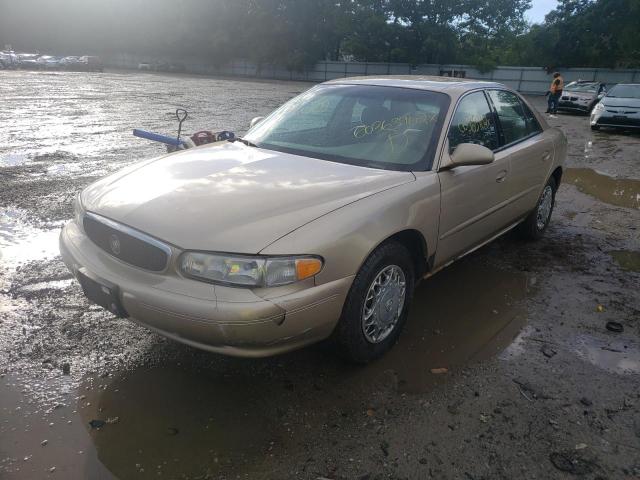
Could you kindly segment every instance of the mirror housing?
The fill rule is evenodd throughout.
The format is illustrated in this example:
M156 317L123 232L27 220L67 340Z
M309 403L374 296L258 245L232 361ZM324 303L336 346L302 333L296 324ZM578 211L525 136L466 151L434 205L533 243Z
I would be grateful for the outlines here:
M486 165L492 163L495 158L493 151L481 145L468 143L462 143L457 146L453 153L449 155L447 161L442 163L440 170L447 170L462 166L469 166Z
M257 124L261 122L265 117L259 116L253 118L250 123L250 128L252 128Z

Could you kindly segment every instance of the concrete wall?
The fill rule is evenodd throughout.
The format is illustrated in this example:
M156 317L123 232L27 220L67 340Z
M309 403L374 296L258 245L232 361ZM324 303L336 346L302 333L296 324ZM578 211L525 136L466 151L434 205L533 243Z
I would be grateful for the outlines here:
M454 76L462 74L467 78L487 80L499 82L524 93L533 94L544 94L550 85L551 76L541 67L498 67L492 71L483 73L472 66L464 65L435 65L427 64L415 66L399 63L341 62L326 61L318 62L314 67L302 72L290 71L284 67L275 65L262 65L261 68L247 60L235 60L224 65L208 64L198 57L176 59L122 54L108 56L104 60L107 66L118 68L137 68L140 63L148 63L153 64L157 62L178 63L183 65L188 73L272 79L318 82L353 76L382 75L447 75ZM607 83L640 83L640 69L632 70L615 70L592 68L570 68L558 70L563 74L566 82L579 79L588 80L598 80Z

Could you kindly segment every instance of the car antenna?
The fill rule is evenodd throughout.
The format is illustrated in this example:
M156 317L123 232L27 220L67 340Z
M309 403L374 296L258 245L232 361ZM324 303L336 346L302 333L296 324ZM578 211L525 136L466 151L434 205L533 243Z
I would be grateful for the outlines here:
M184 121L188 118L188 114L187 110L181 108L177 108L175 113L179 123L177 137L177 145L180 145L180 138L182 129L182 125Z

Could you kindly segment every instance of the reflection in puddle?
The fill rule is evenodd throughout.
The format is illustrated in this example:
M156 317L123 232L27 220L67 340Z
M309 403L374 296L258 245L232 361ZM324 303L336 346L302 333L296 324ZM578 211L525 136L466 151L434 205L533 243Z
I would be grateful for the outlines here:
M22 154L8 154L0 158L0 167L7 167L18 166L23 164L27 162L27 156Z
M584 335L578 337L575 342L578 356L596 366L610 372L622 374L640 374L640 348L630 342L619 340L607 342L588 336Z
M322 347L310 348L272 359L248 360L219 357L172 344L166 347L177 352L178 358L164 358L159 365L116 374L109 380L90 377L87 381L91 388L78 407L84 426L94 419L113 422L98 430L88 428L99 459L113 474L121 478L155 478L159 471L164 478L187 478L231 470L235 473L257 469L263 457L286 448L287 441L301 441L299 435L308 432L317 439L326 434L326 427L334 424L336 416L364 415L367 410L384 412L385 399L400 392L422 392L446 380L448 375L434 375L430 369L444 367L453 372L469 362L499 353L516 336L526 317L522 304L527 292L527 278L524 273L503 271L476 257L462 260L422 284L417 290L409 321L398 345L382 359L366 367L347 365L337 359L333 351Z
M416 290L409 320L397 346L372 368L381 367L394 370L399 378L399 391L416 392L423 391L438 380L431 372L431 368L453 368L463 365L473 359L483 359L499 352L512 342L526 320L522 302L527 293L527 276L521 272L509 272L487 265L479 265L477 261L462 261L451 266L425 282Z
M284 394L280 385L272 385L267 375L250 378L195 368L188 364L183 367L174 364L148 369L140 369L119 378L105 390L97 389L79 404L84 426L96 418L107 423L102 429L88 429L100 460L118 478L150 478L160 474L166 478L190 478L231 467L235 470L243 470L242 465L250 467L260 458L269 453L269 448L287 432L287 424L280 424L284 411L297 403Z
M40 230L27 225L22 211L17 209L0 209L0 265L13 267L28 261L55 257L58 253L58 238L60 230L58 226L50 230Z
M619 265L622 269L636 272L640 272L640 252L634 251L618 250L620 251L613 251L609 252L609 253Z
M640 180L626 179L618 179L588 168L567 168L563 175L563 181L577 187L579 191L593 196L602 201L613 205L631 208L640 209Z

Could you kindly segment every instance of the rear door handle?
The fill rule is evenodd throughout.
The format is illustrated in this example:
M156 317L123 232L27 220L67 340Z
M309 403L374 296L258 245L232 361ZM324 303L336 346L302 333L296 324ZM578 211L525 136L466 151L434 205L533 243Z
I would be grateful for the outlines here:
M506 178L507 174L507 170L501 170L496 177L496 182L498 183L502 183Z

